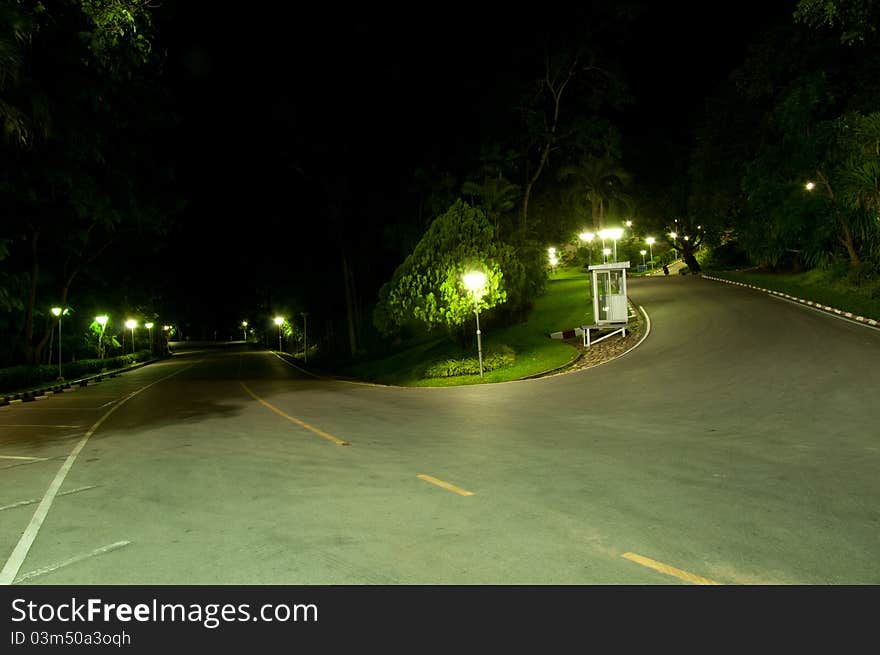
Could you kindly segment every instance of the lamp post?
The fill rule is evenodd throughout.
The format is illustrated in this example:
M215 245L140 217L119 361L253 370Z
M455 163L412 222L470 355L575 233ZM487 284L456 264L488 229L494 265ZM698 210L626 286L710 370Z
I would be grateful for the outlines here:
M652 261L652 271L653 269L653 260L652 247L655 242L655 238L653 237L646 237L646 242L649 247L649 254Z
M151 331L154 324L151 322L147 322L149 323L145 323L145 326L148 330L149 348L152 356L153 349L153 345Z
M61 327L63 311L61 307L51 307L51 313L58 318L58 380L63 382L62 367L61 340L62 333L61 332Z
M480 374L480 378L483 378L482 348L481 343L481 332L479 322L479 298L485 284L486 276L481 272L472 272L464 275L463 279L465 286L472 294L474 298L476 322L476 331L478 350L478 357Z
M303 350L304 358L304 364L307 364L308 343L307 340L307 320L308 312L301 312L303 319L303 329L304 351Z
M279 351L282 351L282 346L281 327L284 322L284 318L277 315L274 319L275 324L278 326Z
M608 248L603 248L602 252L603 256L603 264L607 263L607 259L608 255L610 255L612 251Z
M589 261L588 265L592 265L592 242L595 237L595 233L585 231L579 234L579 238L583 241L588 244L589 252Z
M241 325L243 330L243 339L246 343L247 339L247 331L246 329L249 323L245 320L246 321L242 321Z
M128 319L125 323L125 327L131 330L132 338L132 353L136 352L135 351L135 335L134 331L138 324L136 320L132 319Z
M103 342L103 338L107 322L108 322L108 316L106 315L95 316L95 320L101 327L101 331L99 337L99 354L102 361L102 371L103 369L104 351Z
M645 256L647 251L643 249L639 251L643 259L643 268L647 268L645 262Z

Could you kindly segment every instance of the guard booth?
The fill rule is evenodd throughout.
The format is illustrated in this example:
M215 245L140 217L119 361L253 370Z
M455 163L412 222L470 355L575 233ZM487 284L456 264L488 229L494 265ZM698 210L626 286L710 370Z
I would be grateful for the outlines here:
M626 287L626 271L630 266L629 261L610 263L590 266L593 312L595 325L583 326L583 335L585 347L619 333L625 337L629 316ZM590 330L609 330L613 330L597 339L591 340Z

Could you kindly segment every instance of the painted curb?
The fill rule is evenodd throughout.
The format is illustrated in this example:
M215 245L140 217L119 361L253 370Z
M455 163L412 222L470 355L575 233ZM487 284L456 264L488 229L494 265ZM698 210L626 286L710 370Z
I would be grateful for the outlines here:
M810 300L803 299L781 292L756 286L749 284L703 274L700 274L703 278L759 291L782 298L843 318L856 322L874 327L880 326L880 321L855 315L851 312L845 311L835 308Z

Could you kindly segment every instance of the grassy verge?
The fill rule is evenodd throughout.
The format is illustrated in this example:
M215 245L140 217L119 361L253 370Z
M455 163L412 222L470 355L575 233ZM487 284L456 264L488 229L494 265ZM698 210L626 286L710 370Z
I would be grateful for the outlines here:
M548 334L592 322L592 309L589 303L589 274L576 269L561 269L550 277L545 294L536 300L533 310L525 322L502 328L490 328L482 330L484 352L496 346L507 345L516 352L515 364L485 373L482 382L502 382L533 375L565 365L577 357L577 350L559 340L550 339ZM481 383L479 374L444 378L423 379L422 374L430 363L440 360L476 356L476 343L473 352L462 353L458 346L445 337L425 338L418 343L405 344L401 350L387 357L362 361L345 369L343 373L359 379L404 386L451 386Z
M876 288L869 286L860 287L849 284L845 278L836 277L831 271L813 270L803 273L769 273L722 271L708 271L709 275L786 293L805 300L809 300L869 318L880 320L880 297L876 297L877 292Z

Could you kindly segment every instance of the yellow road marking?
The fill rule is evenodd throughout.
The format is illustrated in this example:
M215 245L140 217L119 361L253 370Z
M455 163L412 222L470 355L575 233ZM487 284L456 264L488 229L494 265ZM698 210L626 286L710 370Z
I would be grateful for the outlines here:
M248 388L244 383L240 383L247 393L260 403L277 414L302 427L332 442L337 445L347 446L351 445L350 442L342 440L284 412L261 398Z
M628 552L621 556L636 563L693 584L702 585L719 585L719 583L665 564L637 554Z
M426 474L420 474L416 476L422 480L453 492L463 496L471 496L475 493L460 488Z

